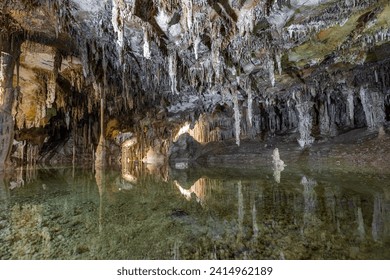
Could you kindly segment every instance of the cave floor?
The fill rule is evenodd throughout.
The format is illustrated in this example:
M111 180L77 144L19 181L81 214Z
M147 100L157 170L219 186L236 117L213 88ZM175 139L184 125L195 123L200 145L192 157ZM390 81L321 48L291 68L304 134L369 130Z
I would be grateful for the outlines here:
M103 172L82 168L63 167L30 169L21 167L13 174L0 181L0 259L390 259L390 170L387 156L390 149L388 134L381 137L362 130L336 138L330 142L320 141L309 149L302 150L291 144L281 145L280 139L265 143L257 151L249 148L255 141L244 141L236 157L237 161L227 164L237 150L228 143L222 148L209 155L206 163L183 169L174 169L165 165L158 166L133 164L120 170L108 169ZM273 170L270 157L275 146L279 146L281 159L287 163L283 170ZM239 163L245 155L257 159L243 164Z

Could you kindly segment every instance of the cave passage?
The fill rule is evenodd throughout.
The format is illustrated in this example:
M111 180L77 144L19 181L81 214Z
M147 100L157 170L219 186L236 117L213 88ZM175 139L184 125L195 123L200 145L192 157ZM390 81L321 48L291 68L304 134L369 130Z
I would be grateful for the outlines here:
M388 259L390 228L389 162L390 146L390 5L388 0L248 0L244 1L174 0L15 0L0 2L0 207L0 259L111 259L115 258L156 259L259 259Z

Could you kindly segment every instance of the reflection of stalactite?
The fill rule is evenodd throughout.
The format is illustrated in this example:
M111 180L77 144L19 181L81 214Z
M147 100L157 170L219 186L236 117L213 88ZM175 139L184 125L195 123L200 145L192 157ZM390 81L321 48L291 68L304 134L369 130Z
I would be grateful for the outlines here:
M358 232L359 236L362 240L365 236L365 232L363 216L361 207L358 207L357 210L357 216Z
M278 148L275 148L273 152L272 159L274 175L274 178L277 183L280 183L281 176L281 172L283 171L285 166L284 161L281 160L280 157Z
M99 231L100 233L103 231L104 219L104 197L106 188L105 175L105 170L99 169L101 168L96 168L95 178L99 193L100 202L99 207Z
M253 238L257 238L259 234L259 228L257 222L257 213L256 204L254 201L252 208L252 220L253 234Z
M317 197L314 188L317 184L316 181L315 181L311 179L307 179L304 175L301 180L301 185L303 185L304 209L304 216L305 224L310 224L308 223L313 222L313 218L315 217L315 213L316 203Z
M174 182L176 186L179 190L182 195L188 200L190 200L193 193L196 197L196 201L200 203L202 205L204 205L207 193L207 187L208 183L206 178L201 178L195 182L191 187L190 189L185 189L176 181L174 181Z
M372 236L375 241L377 241L381 239L381 235L382 235L384 223L383 218L383 199L380 195L375 195L374 200L374 204L372 226Z
M238 223L240 235L241 237L244 231L243 227L244 217L244 199L242 189L242 184L240 180L237 184L238 198Z
M328 213L328 214L331 218L333 223L336 223L336 195L333 190L333 188L326 188L324 189L325 199L326 209Z
M105 164L105 155L106 149L105 145L104 124L104 100L105 99L101 98L100 113L100 136L98 146L96 150L95 163L95 167L96 169L103 168L104 170Z

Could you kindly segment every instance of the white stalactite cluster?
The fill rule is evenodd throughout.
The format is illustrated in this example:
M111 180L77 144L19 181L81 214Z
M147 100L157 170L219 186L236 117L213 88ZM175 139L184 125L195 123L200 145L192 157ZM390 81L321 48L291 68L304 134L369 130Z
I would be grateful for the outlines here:
M172 94L177 94L177 57L176 52L171 52L171 53L168 58L169 71L169 75L171 82L171 90Z
M27 122L22 118L16 123L29 128L43 125L41 120L53 114L63 117L60 124L71 129L88 114L93 115L101 98L106 102L102 111L107 112L107 118L120 114L134 118L141 116L147 124L136 128L143 132L148 129L142 148L145 154L151 138L158 134L151 128L153 123L142 110L155 109L162 127L165 124L167 107L174 108L171 112L174 120L182 119L196 125L200 136L205 142L235 139L240 146L240 138L256 136L264 132L271 136L298 129L300 136L298 142L301 147L311 146L318 131L320 137L335 136L345 128L363 127L376 128L384 124L388 110L384 95L389 89L389 67L380 60L386 61L386 46L390 36L387 6L383 7L374 0L352 0L341 3L334 1L301 0L287 1L217 1L195 0L150 1L118 0L100 1L96 0L42 1L33 2L46 13L53 12L49 20L39 19L46 23L53 23L47 31L47 38L36 38L36 21L30 31L20 20L24 41L43 40L42 44L60 45L65 40L74 39L69 46L53 47L53 53L64 59L69 55L78 55L82 65L63 73L54 68L55 75L45 80L46 84L36 91L39 96ZM335 30L349 38L341 43L328 38ZM348 62L348 73L339 73L331 67ZM4 101L11 88L0 88L0 106ZM315 42L320 50L311 48L312 57L301 49ZM69 98L62 93L63 89L60 84L65 84L76 97ZM292 92L296 89L306 92L298 98ZM219 114L219 107L224 115L215 120L213 114ZM0 68L0 80L4 79L3 64ZM319 14L317 4L324 3ZM312 135L313 119L316 125ZM26 4L31 10L36 6ZM49 59L43 59L41 67ZM77 102L78 109L71 107ZM369 11L370 16L361 17ZM10 1L10 6L19 1ZM374 65L370 72L366 68ZM64 83L56 83L60 78ZM359 29L353 25L362 25Z
M362 86L360 89L359 93L361 101L365 115L366 123L367 127L372 129L374 128L378 128L382 126L385 119L384 106L384 100L382 94L376 91L367 91L367 89Z
M312 122L312 118L310 110L311 110L312 106L311 102L307 101L303 101L305 102L298 103L296 107L298 112L299 125L298 127L300 135L300 139L298 139L298 142L301 148L303 148L309 146L314 142L314 138L311 136Z
M184 17L186 27L189 32L192 30L193 24L193 7L192 0L180 0L182 1L183 19Z
M56 82L53 77L47 81L46 88L47 86L47 91L46 96L47 94L46 103L46 107L48 108L52 108L54 102L56 98L56 86L57 86Z
M267 58L267 66L269 73L269 77L272 87L276 86L275 85L275 68L274 61L271 55L268 55Z
M252 128L253 122L253 97L252 90L250 86L248 86L247 89L247 95L248 93L247 102L248 106L247 111L247 113L249 124Z
M254 27L255 19L254 11L252 7L247 8L243 7L239 13L237 24L238 29L239 31L239 35L242 36L246 35L248 38L252 32Z
M149 39L149 35L146 27L144 27L143 30L144 34L144 38L143 53L144 58L149 59L151 58L150 44Z
M240 142L241 124L240 126L241 121L241 117L239 105L238 100L238 92L236 91L234 91L232 95L233 97L233 108L234 112L235 128L235 133L236 143L239 147L240 146Z

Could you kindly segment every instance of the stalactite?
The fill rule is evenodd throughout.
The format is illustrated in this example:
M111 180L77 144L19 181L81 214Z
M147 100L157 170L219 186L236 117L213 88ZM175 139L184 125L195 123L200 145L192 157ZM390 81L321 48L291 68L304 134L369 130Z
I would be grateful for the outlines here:
M269 74L269 78L272 86L273 88L275 85L275 73L274 61L271 55L267 56L267 63L266 63Z
M282 75L282 70L281 57L281 53L276 53L275 55L276 63L277 61L278 74L281 75Z
M233 95L233 108L234 112L235 128L236 145L240 146L240 138L241 126L240 124L241 120L241 116L238 101L238 95L237 91L234 91L232 95Z
M320 125L320 130L322 135L331 135L331 121L332 123L331 116L331 112L329 112L329 109L331 105L330 100L330 94L329 92L325 93L323 93L327 95L326 102L321 102L319 110L320 112L320 117L319 115L320 121L319 119Z
M248 100L247 104L248 104L247 116L250 126L251 128L253 124L252 120L253 118L253 101L252 90L250 86L247 87Z
M148 32L146 27L143 28L144 37L143 54L144 58L149 59L151 58L150 45Z
M315 212L317 197L316 193L314 189L317 184L315 180L308 178L305 176L303 176L300 183L303 187L304 207L304 216L305 226L310 225L310 223L314 221L312 216L315 216Z
M46 107L48 108L52 108L52 104L55 102L56 94L56 83L55 76L53 75L49 75L46 86L47 88L46 97L47 95L46 102Z
M124 16L119 2L121 0L112 0L112 15L111 22L113 26L115 32L117 36L117 40L116 41L118 48L118 53L121 53L121 49L123 48L124 40Z
M177 57L176 52L172 52L169 56L168 59L169 69L169 75L171 82L171 91L173 94L177 94L178 93L177 88Z
M212 64L215 74L216 81L220 81L221 62L220 53L221 48L222 40L220 33L220 23L218 22L213 25L212 32L211 37L212 35L211 52L211 58Z
M67 129L68 131L70 128L70 115L68 110L65 114L65 121Z
M353 126L354 124L354 98L353 91L351 90L349 90L347 96L347 106L349 121L350 125Z
M100 104L100 133L99 142L96 150L95 161L95 168L100 169L104 169L106 164L105 160L106 162L105 155L106 157L105 136L104 117L105 101L103 97L101 97Z
M300 139L298 139L298 142L302 149L303 147L309 146L314 142L314 138L311 135L312 124L311 109L312 105L310 101L307 101L299 103L295 106L298 112L299 127L298 127L300 135Z
M193 24L193 7L192 0L182 0L183 18L185 19L187 31L191 31Z
M363 108L365 114L366 124L368 128L376 128L381 127L383 123L385 118L384 109L384 99L381 94L375 91L367 91L367 89L362 86L359 92L361 101Z
M237 25L239 31L239 35L242 36L246 35L249 39L251 33L252 33L254 26L255 19L254 16L254 11L253 7L244 7L240 10L238 18Z

